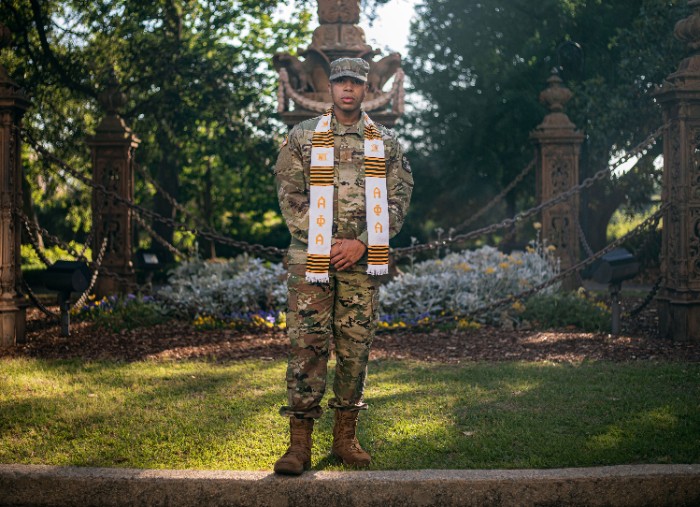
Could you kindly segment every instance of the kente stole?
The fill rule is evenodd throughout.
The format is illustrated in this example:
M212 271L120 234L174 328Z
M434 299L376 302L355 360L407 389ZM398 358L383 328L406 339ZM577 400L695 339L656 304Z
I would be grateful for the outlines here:
M310 174L310 192L309 223L306 280L312 283L328 283L334 214L334 141L331 123L333 112L332 107L320 118L312 138ZM386 179L385 148L381 135L373 121L363 111L364 125L364 155L366 219L368 231L368 266L367 273L371 275L382 275L388 273L389 248L389 220Z

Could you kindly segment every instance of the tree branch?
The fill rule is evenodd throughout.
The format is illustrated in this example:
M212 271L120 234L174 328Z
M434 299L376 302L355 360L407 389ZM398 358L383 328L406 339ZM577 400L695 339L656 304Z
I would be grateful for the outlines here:
M58 74L62 82L70 88L80 92L89 97L97 99L97 92L90 87L73 79L56 57L48 41L43 14L38 0L30 0L33 17L39 37L41 48L44 56L50 65Z

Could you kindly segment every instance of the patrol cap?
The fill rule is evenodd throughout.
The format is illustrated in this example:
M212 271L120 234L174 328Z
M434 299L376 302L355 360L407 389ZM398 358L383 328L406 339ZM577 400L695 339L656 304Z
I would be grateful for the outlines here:
M369 64L366 60L359 58L349 58L345 57L334 60L330 65L330 82L343 77L351 77L366 82L369 69Z

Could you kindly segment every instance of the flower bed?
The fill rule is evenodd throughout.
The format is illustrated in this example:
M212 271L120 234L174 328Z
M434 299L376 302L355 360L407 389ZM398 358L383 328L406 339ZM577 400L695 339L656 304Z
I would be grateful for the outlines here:
M550 279L558 274L559 266L551 251L543 245L534 244L524 252L515 252L507 255L490 246L450 254L442 259L425 261L415 265L412 270L397 277L381 287L380 294L383 327L394 327L402 322L409 324L423 324L438 316L464 316L492 301L517 294ZM476 320L493 324L504 324L503 319L510 319L524 309L522 302L517 301L508 309L499 308L475 315ZM558 288L556 284L543 292L551 293ZM469 325L469 320L461 325Z
M525 252L516 252L506 255L489 246L449 254L442 259L424 261L411 267L410 271L391 280L380 288L380 329L392 329L428 325L437 318L454 318L450 325L465 329L479 327L480 323L503 325L518 323L518 317L526 308L520 300L507 307L476 314L472 320L463 317L494 300L514 295L550 279L558 273L558 264L550 249L535 242ZM167 285L156 291L152 303L158 306L158 315L163 313L193 321L197 329L216 329L250 327L265 328L285 328L286 274L283 265L245 256L240 256L230 260L185 262L172 271ZM94 301L80 312L94 320L96 313L124 311L126 306L137 302L142 306L151 300L131 296L116 304L106 301ZM543 292L549 294L556 290L556 285Z

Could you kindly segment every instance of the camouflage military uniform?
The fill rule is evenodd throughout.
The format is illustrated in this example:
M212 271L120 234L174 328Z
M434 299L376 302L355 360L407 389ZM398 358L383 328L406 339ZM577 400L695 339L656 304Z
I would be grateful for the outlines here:
M362 398L368 357L378 318L378 278L366 274L367 264L366 255L350 269L339 271L330 266L330 284L309 284L305 279L308 224L310 161L313 133L319 121L318 117L300 123L292 129L279 154L275 169L280 207L292 236L289 249L288 302L287 324L291 347L287 373L288 404L279 411L284 415L305 418L319 418L322 412L320 403L325 391L329 342L333 336L337 360L333 398L328 401L329 407L347 410L360 410L367 407ZM331 126L334 136L335 166L334 239L358 239L366 245L368 240L365 214L364 165L364 122L362 118L353 126L342 125L333 117ZM385 144L390 231L392 237L399 232L406 214L413 186L412 173L394 133L378 124Z

